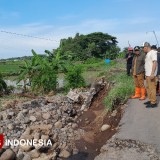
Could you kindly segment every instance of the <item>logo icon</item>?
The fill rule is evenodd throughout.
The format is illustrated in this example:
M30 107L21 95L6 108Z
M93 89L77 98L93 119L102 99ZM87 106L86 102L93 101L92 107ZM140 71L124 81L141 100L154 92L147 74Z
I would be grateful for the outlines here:
M0 134L0 149L3 147L4 143L4 135L2 134Z

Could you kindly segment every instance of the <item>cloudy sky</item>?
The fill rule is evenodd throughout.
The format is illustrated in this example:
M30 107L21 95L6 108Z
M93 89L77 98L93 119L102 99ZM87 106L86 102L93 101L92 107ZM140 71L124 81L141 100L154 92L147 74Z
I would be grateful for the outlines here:
M81 34L87 34L93 32L103 32L117 37L119 47L123 48L128 46L128 40L133 47L136 45L142 45L143 42L147 41L153 44L157 43L153 32L154 30L159 41L160 39L160 23L159 19L160 13L160 0L88 0L0 0L0 58L16 57L20 56L31 55L31 49L34 49L38 53L43 54L45 49L51 50L58 47L60 39L75 35L78 31ZM20 34L34 36L32 37L27 37L19 35L6 33L8 32ZM34 37L45 38L44 39L32 38Z

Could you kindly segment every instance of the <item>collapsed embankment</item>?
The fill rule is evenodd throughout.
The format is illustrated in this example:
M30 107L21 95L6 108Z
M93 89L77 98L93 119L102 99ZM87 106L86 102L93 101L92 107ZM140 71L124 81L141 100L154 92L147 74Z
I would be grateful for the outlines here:
M110 83L105 82L103 78L98 81L94 83L89 89L80 89L72 90L65 96L58 95L50 97L40 97L31 101L23 103L19 103L12 106L0 112L0 133L4 134L5 139L13 140L17 139L18 140L22 139L25 140L43 140L48 141L52 143L52 145L45 145L41 146L40 144L33 145L9 146L4 145L0 152L0 160L31 160L29 159L38 160L61 159L72 159L76 156L82 155L80 154L85 152L85 158L89 159L93 159L100 152L100 148L105 142L108 139L116 132L116 128L118 124L119 120L121 116L120 112L115 111L110 115L105 113L105 107L103 103L104 97L105 97L110 86Z

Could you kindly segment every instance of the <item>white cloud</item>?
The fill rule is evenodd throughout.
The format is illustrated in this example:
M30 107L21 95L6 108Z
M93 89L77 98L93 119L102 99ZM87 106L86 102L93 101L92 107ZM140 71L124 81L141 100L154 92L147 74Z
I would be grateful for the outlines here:
M119 44L118 45L122 48L128 46L128 40L130 41L131 45L141 45L144 41L148 41L153 44L155 44L156 43L154 35L151 33L146 34L146 31L142 31L129 30L131 31L125 30L127 28L131 29L130 28L130 24L136 24L135 27L137 26L136 30L141 25L137 25L137 23L141 24L142 23L146 23L151 21L151 19L145 19L145 21L140 21L138 20L143 19L143 17L136 21L137 19L128 20L126 19L120 20L122 19L108 19L110 20L102 19L95 19L83 21L77 24L71 25L61 26L49 25L45 25L41 23L37 23L25 24L18 26L10 27L6 27L0 28L0 30L5 30L9 32L12 32L26 35L30 35L54 40L55 41L50 41L39 39L20 36L17 35L0 32L0 48L1 46L0 54L0 58L12 57L28 55L31 55L31 49L33 49L39 53L43 54L45 49L46 49L50 50L54 48L57 48L59 44L59 40L62 38L66 38L70 36L74 36L78 31L81 34L87 34L93 32L102 32L110 34L117 37L118 39ZM156 34L159 35L160 31L156 31ZM123 26L127 26L124 28L123 30Z
M40 39L29 37L19 35L4 33L5 32L0 32L0 44L1 48L0 53L0 58L13 57L28 55L31 55L31 49L33 49L41 54L43 54L45 49L49 49L50 50L57 47L59 43L59 39L61 38L54 36L53 38L50 33L54 29L53 25L52 28L50 25L34 24L28 24L26 25L19 26L17 27L10 27L0 28L1 31L8 31L8 32L20 34L33 36L36 37L44 38L45 39ZM46 39L51 39L54 41L44 40Z
M52 50L50 49L56 48L58 47L60 39L70 37L68 36L73 36L78 32L82 34L91 33L91 32L100 31L105 31L107 27L107 30L113 29L115 25L114 23L110 21L100 20L88 20L90 21L85 21L75 25L55 27L54 25L45 25L40 23L26 24L19 26L15 27L6 27L0 28L1 31L5 31L19 34L35 36L36 37L40 37L48 39L52 39L54 41L49 41L41 39L31 38L23 36L13 34L9 34L2 32L0 32L0 41L1 47L0 54L0 58L11 57L29 55L31 55L31 49L36 49L34 50L40 53L43 53L45 49Z
M128 40L132 47L139 45L137 46L143 46L141 45L145 42L149 42L152 45L158 44L157 43L156 39L153 33L152 32L148 34L145 33L147 32L134 32L130 33L119 33L114 35L117 37L119 43L119 47L120 45L123 50L123 48L128 46ZM155 35L160 35L160 31L159 31L155 33L157 34Z

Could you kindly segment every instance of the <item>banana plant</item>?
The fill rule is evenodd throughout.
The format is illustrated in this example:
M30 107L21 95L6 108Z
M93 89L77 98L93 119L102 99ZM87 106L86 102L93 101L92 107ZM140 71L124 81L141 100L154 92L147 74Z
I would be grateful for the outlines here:
M40 57L33 49L32 51L33 57L35 58L35 62L36 70L34 70L34 74L32 78L32 89L35 90L40 89L38 90L45 91L56 90L57 82L58 66L58 62L59 56L54 57L52 60L52 62L49 61L47 57L45 58Z
M64 61L62 61L61 56L61 52L59 49L54 55L51 62L47 56L42 58L42 57L37 54L33 49L32 52L33 56L31 61L24 61L24 65L25 66L21 67L21 71L19 76L19 80L18 82L22 80L27 81L28 79L31 84L32 91L33 90L38 90L43 92L47 92L52 90L56 90L58 73L59 73L62 67L62 64L64 64Z

